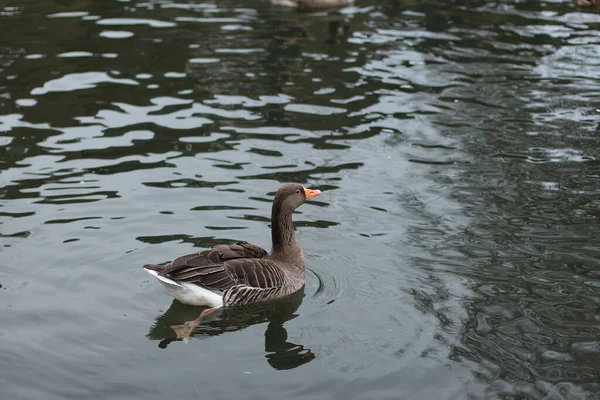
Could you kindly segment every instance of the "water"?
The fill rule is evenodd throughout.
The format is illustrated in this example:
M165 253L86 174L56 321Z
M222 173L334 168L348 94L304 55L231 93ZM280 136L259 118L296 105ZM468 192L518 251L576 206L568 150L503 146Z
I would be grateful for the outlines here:
M0 255L0 393L3 399L127 398L304 399L600 399L600 251L598 223L600 200L599 124L600 72L600 14L575 9L570 2L363 2L341 10L300 13L257 0L208 2L46 1L5 2L0 15L0 149L2 156L2 251ZM325 192L294 215L308 267L305 291L286 301L216 314L200 326L188 344L175 340L169 327L197 317L199 309L175 303L140 267L223 242L245 240L270 248L270 201L281 182L294 181Z

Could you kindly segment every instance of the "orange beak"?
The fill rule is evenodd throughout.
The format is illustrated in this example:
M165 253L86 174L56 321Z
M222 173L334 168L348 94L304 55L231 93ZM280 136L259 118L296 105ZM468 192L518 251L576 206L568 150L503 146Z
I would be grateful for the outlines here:
M306 200L308 200L322 193L321 192L320 190L313 190L304 188L304 189Z

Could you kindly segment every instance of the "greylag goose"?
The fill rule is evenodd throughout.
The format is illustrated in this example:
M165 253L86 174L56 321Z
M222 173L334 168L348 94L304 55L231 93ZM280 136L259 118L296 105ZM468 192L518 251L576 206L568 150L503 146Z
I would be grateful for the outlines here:
M155 264L144 265L144 270L157 278L166 288L168 293L182 303L210 307L203 311L197 319L178 326L173 326L178 338L187 339L202 318L219 308L250 304L279 298L292 294L303 287L305 279L305 267L302 249L296 238L292 217L292 212L306 201L320 194L319 190L307 189L298 184L286 184L277 191L272 206L271 225L272 249L270 254L261 247L243 242L228 245L220 244L211 249L182 256L165 265Z

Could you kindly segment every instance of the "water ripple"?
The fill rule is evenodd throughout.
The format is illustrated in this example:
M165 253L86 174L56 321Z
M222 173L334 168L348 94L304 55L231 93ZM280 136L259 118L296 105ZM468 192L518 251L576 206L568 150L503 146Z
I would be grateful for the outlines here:
M69 74L57 79L51 80L47 82L41 87L37 87L31 91L31 95L44 95L51 92L68 92L93 88L102 83L110 83L128 85L138 85L139 83L130 79L111 78L107 73L99 72L87 72L83 73Z
M127 18L107 18L96 21L96 24L100 25L109 26L119 26L142 25L147 25L154 28L167 28L176 26L176 24L172 22L155 20L149 19Z
M0 369L0 391L6 398L139 397L150 392L162 397L192 398L200 390L214 398L454 398L595 398L598 392L598 323L600 246L597 242L599 168L597 99L599 91L598 13L574 7L569 1L487 3L476 1L421 3L368 2L338 9L303 12L279 8L266 1L204 3L171 1L46 3L24 0L21 5L0 7L0 21L7 35L0 37L0 119L2 259L0 263L0 336L0 356L10 368ZM323 195L298 209L294 219L308 268L304 296L288 304L222 315L201 325L188 345L174 343L170 326L196 317L198 310L175 303L138 267L219 244L244 240L269 248L271 201L279 185L290 180L323 190Z

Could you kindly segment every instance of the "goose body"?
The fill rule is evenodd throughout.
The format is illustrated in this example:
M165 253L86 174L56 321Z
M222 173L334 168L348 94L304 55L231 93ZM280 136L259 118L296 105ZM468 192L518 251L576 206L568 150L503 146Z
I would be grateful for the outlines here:
M273 246L270 254L261 247L244 242L232 244L221 244L210 249L182 256L165 265L155 264L144 265L144 270L157 278L166 289L168 293L182 303L213 308L237 306L270 300L290 295L304 286L305 268L302 250L296 238L292 218L292 212L307 200L320 194L320 190L308 190L297 184L289 184L281 187L277 192L273 203L271 225Z

